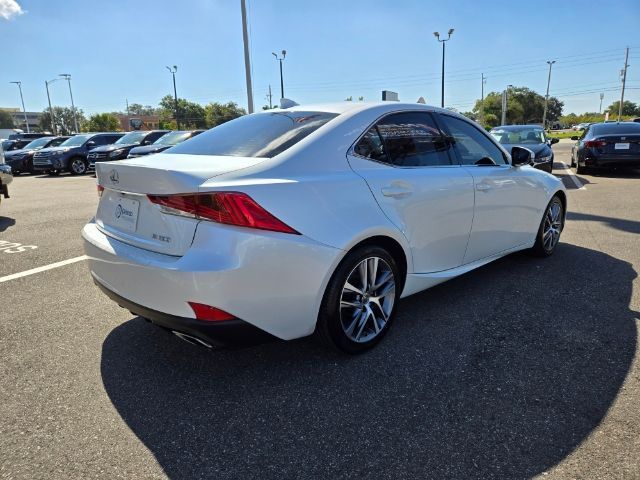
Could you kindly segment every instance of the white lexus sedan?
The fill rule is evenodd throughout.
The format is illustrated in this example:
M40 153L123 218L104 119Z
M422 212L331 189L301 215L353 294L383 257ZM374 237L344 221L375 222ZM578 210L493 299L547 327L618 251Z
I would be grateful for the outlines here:
M532 152L516 146L508 153L476 124L456 113L419 104L345 102L338 104L298 106L244 116L217 127L159 154L96 166L100 200L97 215L82 231L93 281L118 304L185 339L206 346L251 342L260 338L294 339L315 333L327 345L349 353L359 353L375 345L392 326L400 298L419 292L518 250L528 250L540 256L552 255L564 226L567 199L563 185L556 177L528 166Z

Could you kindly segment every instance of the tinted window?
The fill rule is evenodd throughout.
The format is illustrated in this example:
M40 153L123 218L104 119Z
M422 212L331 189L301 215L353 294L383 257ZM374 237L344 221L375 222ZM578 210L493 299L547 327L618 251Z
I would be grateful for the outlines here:
M261 113L243 116L225 123L207 131L185 142L168 149L166 153L206 155L216 155L246 157L273 157L289 148L337 116L336 113L295 111Z
M489 163L489 159L499 166L507 163L506 159L501 149L481 131L471 123L461 119L447 115L440 115L439 118L454 140L454 148L463 165L468 165L485 164Z
M354 150L356 154L376 160L385 161L393 165L405 167L451 165L447 151L448 145L444 137L435 124L430 114L423 112L404 112L390 115L384 118L359 141Z
M160 131L158 132L153 132L148 135L144 138L144 142L148 144L154 143L155 141L165 135L168 132Z
M627 134L631 135L636 134L640 134L640 124L636 123L605 123L601 124L597 124L591 125L590 129L593 135L597 135L618 134L622 135Z
M53 140L49 145L49 147L53 147L58 146L64 142L65 140L66 142L66 138L62 137L63 138L58 138Z

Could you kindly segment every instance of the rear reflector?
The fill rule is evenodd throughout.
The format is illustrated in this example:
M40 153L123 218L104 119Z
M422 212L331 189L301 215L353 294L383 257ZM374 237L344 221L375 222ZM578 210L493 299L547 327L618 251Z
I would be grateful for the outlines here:
M232 315L220 309L207 305L194 302L188 302L195 315L198 320L214 322L231 320L237 318Z
M300 234L278 219L259 205L245 193L237 192L216 192L200 194L157 195L147 195L150 201L161 206L164 213L183 215L224 224L294 234Z
M98 184L97 183L97 188L98 196L101 197L105 188L102 185Z

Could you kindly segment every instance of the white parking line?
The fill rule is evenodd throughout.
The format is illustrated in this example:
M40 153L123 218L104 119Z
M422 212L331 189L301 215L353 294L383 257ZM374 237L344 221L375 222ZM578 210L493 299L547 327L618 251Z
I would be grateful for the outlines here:
M36 268L2 277L0 277L0 283L6 282L12 280L23 277L60 267L88 259L86 255L81 256L77 257Z
M561 161L559 163L563 166L562 168L566 170L568 170L568 174L571 179L578 190L586 190L586 188L584 184L577 178L571 169L571 167L565 163Z

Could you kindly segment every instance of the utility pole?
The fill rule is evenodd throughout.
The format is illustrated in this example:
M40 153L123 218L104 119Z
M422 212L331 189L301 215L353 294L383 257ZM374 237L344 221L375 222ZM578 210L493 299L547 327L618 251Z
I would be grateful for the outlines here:
M620 122L622 114L625 88L626 84L626 79L628 64L629 47L627 47L626 50L625 63L624 68L622 72L622 87L621 96L618 115L618 122Z
M130 117L130 113L128 100L126 97L125 101L126 101L127 120L127 131L130 131L131 125Z
M175 74L177 71L177 66L174 65L172 69L168 66L166 66L166 67L172 75L173 76L174 98L175 117L176 119L177 130L180 130L180 122L178 110L178 102L176 85Z
M551 74L551 70L552 66L555 62L555 60L551 61L546 61L549 66L548 79L546 92L545 99L543 117L543 129L546 129L546 120L548 107L549 91Z
M248 102L248 110L249 114L254 113L254 108L250 60L249 48L247 22L246 7L246 0L241 0L241 8L242 20L244 49L245 71Z
M267 97L269 101L269 109L272 109L272 95L271 86L269 83L269 87Z
M480 116L480 124L484 126L484 86L486 82L486 79L483 72L481 75L481 95Z
M77 120L77 116L73 98L71 87L71 75L69 74L60 74L59 76L66 79L67 80L70 94L71 103L74 122L75 133L79 133L79 129Z
M445 39L440 39L440 35L439 32L434 32L434 36L435 36L438 42L442 43L442 63L441 84L441 108L444 108L444 93L445 89L444 85L445 85L444 81L445 73L445 43L450 39L451 35L455 30L451 27L448 32L448 37Z
M283 73L283 60L285 59L286 55L286 50L282 50L281 53L282 56L280 58L276 53L272 52L272 53L279 62L280 74L281 94L281 98L285 98L284 95Z
M21 86L21 81L11 81L10 83L16 84L17 85L19 89L22 107L23 111L24 119L27 131L27 133L30 133L30 129L26 113Z
M51 124L51 128L54 135L57 135L57 129L56 127L54 113L51 104L49 89L49 83L51 83L57 80L58 79L56 79L49 81L45 81L45 83L47 95L49 107L50 118Z
M602 110L602 102L604 97L604 93L600 93L600 102L599 111L598 113L600 114Z
M501 125L506 125L506 119L508 103L508 94L509 88L513 87L513 85L508 85L506 89L506 90L503 91L502 98L502 108Z

